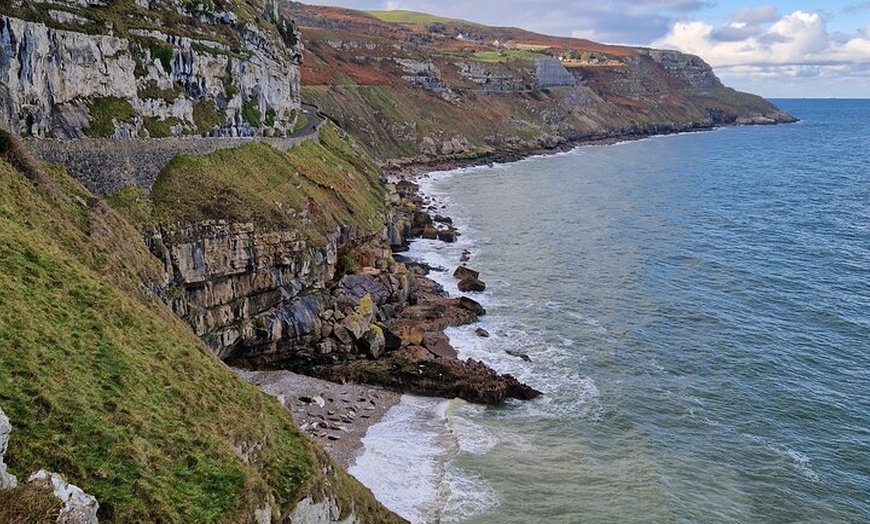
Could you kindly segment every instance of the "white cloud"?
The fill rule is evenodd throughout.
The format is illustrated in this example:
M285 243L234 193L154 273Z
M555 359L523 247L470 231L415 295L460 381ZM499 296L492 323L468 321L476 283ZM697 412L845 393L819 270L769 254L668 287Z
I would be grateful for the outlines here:
M787 91L790 95L802 94L807 88L817 95L829 88L848 93L870 84L870 38L867 31L857 31L850 35L828 32L826 19L822 14L798 11L780 16L772 16L776 10L758 8L754 10L743 10L734 14L726 25L717 28L707 22L692 20L674 23L666 37L653 42L653 46L673 48L700 56L710 63L727 83L745 86L771 86L774 81L784 86L791 81L793 88Z
M782 66L784 72L789 67L804 66L821 67L839 64L870 64L870 39L860 31L852 36L828 34L826 18L817 13L796 11L772 21L769 26L748 30L747 26L736 23L717 29L707 22L697 21L676 22L666 37L657 41L652 45L673 48L702 56L715 67L760 66Z

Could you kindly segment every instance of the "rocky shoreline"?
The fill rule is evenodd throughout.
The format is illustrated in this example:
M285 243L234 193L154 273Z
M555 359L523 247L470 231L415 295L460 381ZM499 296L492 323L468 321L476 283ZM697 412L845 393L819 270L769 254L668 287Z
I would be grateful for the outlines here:
M638 131L598 136L587 136L567 139L547 147L538 147L521 151L496 151L477 157L432 158L420 156L387 161L381 166L391 179L411 181L428 173L502 163L509 163L535 156L564 153L579 147L593 145L611 145L621 142L639 140L647 138L684 133L711 131L721 127L755 125L773 125L798 122L798 118L782 113L780 121L764 117L739 119L733 123L703 124L691 127L668 129L655 129L651 131Z
M508 398L531 400L543 394L509 375L500 375L484 363L470 359L462 361L443 330L448 327L470 324L486 313L483 307L470 296L450 297L439 284L427 277L430 268L401 257L402 247L417 237L454 243L461 233L454 226L451 218L438 214L438 206L421 194L417 179L435 171L514 161L536 155L560 153L583 145L615 143L649 136L630 135L605 139L562 144L554 149L531 151L524 154L507 153L484 158L444 160L432 163L411 163L400 166L383 166L390 181L387 185L388 196L400 213L388 227L402 229L388 234L393 245L395 263L406 270L401 288L402 299L395 303L378 290L379 283L396 278L394 265L380 269L365 267L358 273L339 280L338 290L353 298L347 303L354 312L367 315L364 324L371 322L378 327L379 341L366 340L372 332L347 333L348 342L360 349L356 354L344 351L310 352L280 363L281 370L269 366L258 371L235 370L238 375L276 397L292 412L300 428L320 444L345 468L350 466L362 447L361 441L369 427L378 422L403 394L462 399L475 403L498 404ZM468 258L466 252L453 272L461 292L472 294L486 289L479 273L465 264ZM342 329L345 323L323 318L324 325L331 320L329 332ZM342 315L338 306L331 315ZM519 351L514 357L529 358ZM372 296L371 304L361 297Z

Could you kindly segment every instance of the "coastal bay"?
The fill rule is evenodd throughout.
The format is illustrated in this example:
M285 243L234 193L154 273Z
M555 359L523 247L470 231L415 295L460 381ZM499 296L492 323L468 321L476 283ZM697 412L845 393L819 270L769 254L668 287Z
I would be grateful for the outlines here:
M869 487L868 448L860 441L867 414L868 294L866 275L868 218L863 205L870 191L870 160L859 143L867 101L780 101L780 105L803 119L798 125L770 128L731 128L604 146L583 147L569 153L430 175L418 181L439 212L450 215L462 233L456 245L423 240L413 243L408 256L450 271L431 274L450 291L456 291L451 271L466 250L472 254L468 264L486 275L487 291L474 295L488 311L477 324L446 330L460 357L481 359L545 392L541 399L489 409L455 401L440 405L409 403L386 414L384 426L374 425L361 464L388 477L402 455L378 463L399 440L410 446L405 457L420 455L413 442L435 443L439 450L421 454L432 461L404 483L430 487L427 495L417 495L418 506L392 507L414 522L518 522L781 521L808 520L862 522L870 517L864 494ZM508 354L508 348L528 353L529 363ZM474 334L478 326L490 333L489 339Z

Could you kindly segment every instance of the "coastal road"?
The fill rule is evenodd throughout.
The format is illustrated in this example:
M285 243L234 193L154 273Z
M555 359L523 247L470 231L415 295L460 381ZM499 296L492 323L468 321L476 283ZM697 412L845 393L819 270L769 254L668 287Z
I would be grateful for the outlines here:
M305 125L293 134L292 137L305 137L314 133L324 119L318 112L317 108L315 106L307 104L301 104L301 111L306 119Z

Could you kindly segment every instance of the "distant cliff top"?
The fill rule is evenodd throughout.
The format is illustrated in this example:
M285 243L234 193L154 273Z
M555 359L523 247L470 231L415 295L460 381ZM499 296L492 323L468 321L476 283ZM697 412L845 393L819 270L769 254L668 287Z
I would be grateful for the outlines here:
M494 27L406 11L367 12L289 2L280 5L285 18L294 19L302 32L305 60L301 66L303 98L318 105L383 161L420 163L517 155L561 147L584 141L620 138L707 128L722 125L787 122L794 119L760 97L726 88L702 58L675 51L608 45L581 39L547 36L515 28Z

